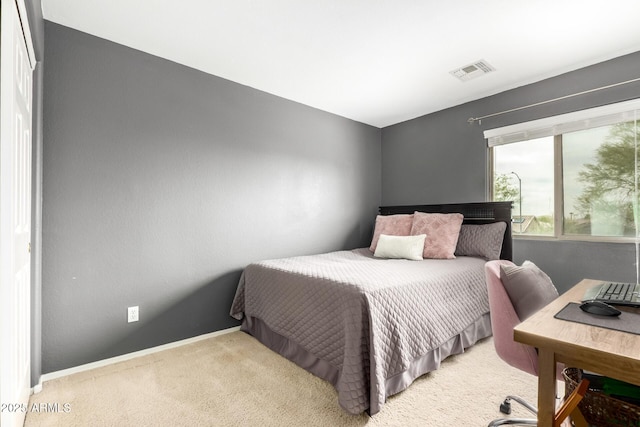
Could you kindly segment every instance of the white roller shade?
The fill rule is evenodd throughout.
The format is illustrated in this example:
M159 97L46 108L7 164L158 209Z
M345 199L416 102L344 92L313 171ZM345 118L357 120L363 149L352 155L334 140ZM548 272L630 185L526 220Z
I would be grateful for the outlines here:
M560 134L608 125L616 123L635 120L640 118L640 99L608 105L546 118L483 131L489 147Z

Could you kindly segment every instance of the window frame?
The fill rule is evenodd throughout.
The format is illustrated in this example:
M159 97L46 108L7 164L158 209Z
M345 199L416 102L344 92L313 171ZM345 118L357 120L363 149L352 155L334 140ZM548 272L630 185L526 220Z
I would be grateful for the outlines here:
M562 137L564 132L571 132L571 129L563 129L561 133L554 133L553 150L554 167L553 186L554 191L553 204L554 229L552 235L514 234L513 238L519 240L566 241L576 241L610 243L636 243L640 234L639 230L636 230L636 236L610 236L570 235L564 234L564 189ZM488 143L488 184L487 188L489 199L494 200L495 158L494 151L495 146L506 145L518 141L502 142L491 144L488 139L493 138L500 139L499 132L504 129L508 137L516 133L527 134L527 126L530 125L530 129L534 129L541 123L550 128L555 128L559 123L562 127L562 119L570 117L570 120L576 120L576 116L582 120L591 117L596 118L601 111L619 110L625 113L630 110L640 113L640 99L620 103L538 120L531 122L518 124L496 129L485 131L485 137ZM538 135L527 138L523 138L519 141L537 139ZM640 115L636 113L635 121L640 122ZM596 125L588 128L596 128L605 125ZM615 123L620 123L626 120L622 119ZM629 104L633 108L628 108Z

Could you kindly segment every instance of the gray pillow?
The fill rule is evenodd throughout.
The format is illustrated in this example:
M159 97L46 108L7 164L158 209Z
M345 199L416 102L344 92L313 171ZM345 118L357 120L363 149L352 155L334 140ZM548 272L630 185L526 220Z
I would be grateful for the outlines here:
M539 268L531 261L526 261L520 266L500 265L501 280L519 318L523 321L558 297L558 292L548 275Z
M456 256L472 256L484 258L488 260L493 260L500 259L500 254L502 247L506 225L504 222L495 222L497 223L475 225L477 224L463 224L461 227L455 253Z

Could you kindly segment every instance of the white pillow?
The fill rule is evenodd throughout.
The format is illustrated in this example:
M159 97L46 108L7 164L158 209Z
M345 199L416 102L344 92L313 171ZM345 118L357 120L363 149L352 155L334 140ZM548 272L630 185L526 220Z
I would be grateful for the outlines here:
M374 256L381 258L407 259L412 260L423 260L423 255L424 245L426 234L415 235L411 236L400 236L380 234L375 251Z

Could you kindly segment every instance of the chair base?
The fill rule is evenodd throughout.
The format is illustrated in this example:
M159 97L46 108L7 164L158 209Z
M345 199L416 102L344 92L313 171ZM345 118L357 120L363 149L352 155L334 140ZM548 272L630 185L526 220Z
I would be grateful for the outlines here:
M502 419L497 419L489 423L488 427L491 427L503 425L537 425L537 419L512 418L504 418Z
M515 395L510 395L505 398L504 402L500 406L500 411L507 415L511 413L511 400L515 401L531 412L533 415L537 415L537 408L526 401L520 397Z
M527 402L523 399L517 396L510 395L505 398L504 402L500 406L500 411L505 414L511 414L511 400L515 401L531 412L532 414L537 416L537 408ZM517 418L506 418L498 419L491 421L488 425L488 427L491 427L503 425L537 425L537 419L533 419Z

